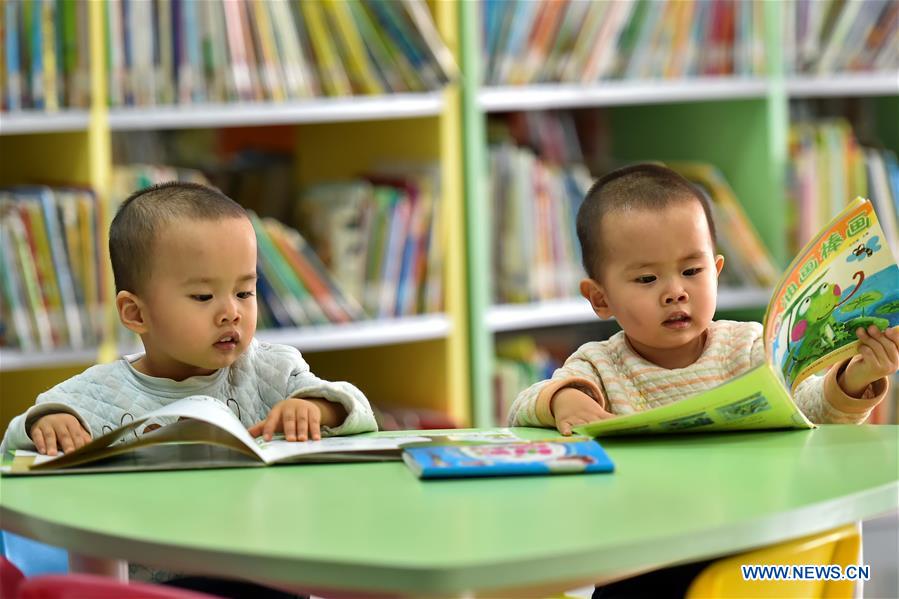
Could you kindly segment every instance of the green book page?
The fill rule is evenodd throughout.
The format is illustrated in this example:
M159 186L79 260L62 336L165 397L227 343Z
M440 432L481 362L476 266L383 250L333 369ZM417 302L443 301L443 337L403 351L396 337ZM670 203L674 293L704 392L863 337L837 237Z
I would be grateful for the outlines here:
M722 385L689 398L647 411L594 422L572 429L577 433L596 437L601 436L643 434L790 428L807 429L815 427L795 405L770 365L766 363Z

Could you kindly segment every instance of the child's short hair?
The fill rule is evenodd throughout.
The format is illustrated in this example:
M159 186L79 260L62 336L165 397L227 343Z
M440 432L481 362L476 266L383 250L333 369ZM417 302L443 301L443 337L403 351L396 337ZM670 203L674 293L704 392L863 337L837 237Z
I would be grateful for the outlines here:
M602 219L610 212L629 209L650 210L660 210L676 202L697 200L701 205L706 217L713 245L716 245L716 233L708 199L699 189L678 173L662 165L650 163L640 163L615 170L606 174L596 181L588 191L577 215L577 233L581 248L583 266L588 276L595 279L603 257L600 227Z
M121 204L111 224L109 234L109 251L117 293L124 290L136 293L149 274L154 241L161 229L169 223L180 219L217 220L229 218L248 218L246 210L219 190L205 185L187 182L171 181L152 186L135 192Z

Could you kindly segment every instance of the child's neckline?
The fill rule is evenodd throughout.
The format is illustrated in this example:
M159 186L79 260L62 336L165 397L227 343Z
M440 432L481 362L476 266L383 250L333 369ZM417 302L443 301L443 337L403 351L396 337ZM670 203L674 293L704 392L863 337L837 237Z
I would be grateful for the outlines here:
M701 350L695 360L686 365L671 368L659 364L645 357L636 350L625 332L621 331L626 350L643 363L649 366L663 370L676 371L687 369L692 367L703 360L706 355L711 343L712 333L712 322L710 325L703 333L704 337Z

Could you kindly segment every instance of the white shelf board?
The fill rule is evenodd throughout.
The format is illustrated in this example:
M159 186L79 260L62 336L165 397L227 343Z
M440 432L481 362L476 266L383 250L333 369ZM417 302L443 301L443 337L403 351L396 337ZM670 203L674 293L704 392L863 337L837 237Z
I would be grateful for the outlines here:
M98 348L92 348L75 350L71 349L60 349L38 352L24 352L19 350L3 348L0 352L0 371L11 371L82 365L90 365L96 362L98 355Z
M114 130L135 130L215 127L379 120L433 116L441 113L444 106L443 92L429 92L333 98L320 98L279 103L267 102L203 104L158 107L124 108L111 109L109 114L110 128Z
M899 95L899 71L892 72L862 73L850 73L822 76L796 76L787 78L785 84L788 95L792 98L813 97L834 97Z
M725 288L723 287L718 289L718 296L717 309L720 311L746 309L753 309L766 308L773 294L773 290L766 288Z
M547 84L519 86L485 87L478 93L478 104L481 109L488 112L569 108L598 106L637 105L676 102L761 98L766 95L768 85L765 79L736 77L705 77L672 80L604 81L594 84Z
M538 303L495 305L488 309L486 317L486 325L492 333L591 322L598 319L589 304L584 298L575 298L552 300ZM720 288L718 295L718 311L751 308L765 308L771 296L771 290L756 288Z
M495 332L563 325L587 322L598 318L585 299L579 297L566 299L550 300L538 303L494 305L488 309L486 316L486 323L489 330Z
M450 323L446 314L430 314L397 318L373 320L339 325L323 325L285 329L259 329L255 335L259 340L298 347L302 352L333 350L388 345L444 338L450 334ZM45 352L26 352L5 348L0 350L0 371L11 371L95 363L99 354L96 348L78 350L62 349ZM119 354L126 355L143 352L141 347L121 347Z
M4 112L0 113L0 135L43 133L74 131L86 131L89 125L89 112L81 110L67 110L53 113L27 110L29 111Z
M444 338L450 334L450 322L445 314L430 314L388 319L382 319L338 325L325 325L288 329L267 329L257 330L256 336L259 340L294 346L305 352L334 350L388 345Z

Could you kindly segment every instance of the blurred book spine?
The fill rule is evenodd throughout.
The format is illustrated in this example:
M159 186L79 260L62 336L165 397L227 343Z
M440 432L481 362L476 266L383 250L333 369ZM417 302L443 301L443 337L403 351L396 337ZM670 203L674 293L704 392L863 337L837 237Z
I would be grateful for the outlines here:
M895 153L887 149L862 147L847 120L841 119L820 120L795 122L791 127L789 150L790 162L788 191L791 199L792 242L794 249L799 247L855 197L860 196L871 199L885 235L884 243L889 246L894 255L899 255L899 164Z
M90 189L28 185L0 189L0 236L2 240L2 304L0 310L0 345L19 348L25 351L45 351L61 348L78 349L97 346L103 337L107 280L105 268L106 258L100 232L103 220L95 195Z
M782 3L785 14L783 33L786 73L821 75L832 73L873 71L880 72L895 71L899 66L899 48L895 42L899 33L899 4L894 0L799 0Z
M671 79L700 76L760 76L765 74L764 37L764 16L758 2L727 0L620 0L606 2L506 0L486 0L480 3L483 27L481 39L485 85L518 85L542 83L573 83L588 84L617 79Z
M440 232L439 170L434 168L380 172L361 179L314 185L303 191L293 221L334 276L335 284L346 290L347 299L362 306L365 314L372 318L386 318L442 311L443 247Z

